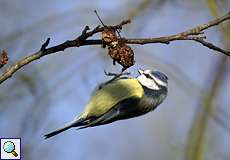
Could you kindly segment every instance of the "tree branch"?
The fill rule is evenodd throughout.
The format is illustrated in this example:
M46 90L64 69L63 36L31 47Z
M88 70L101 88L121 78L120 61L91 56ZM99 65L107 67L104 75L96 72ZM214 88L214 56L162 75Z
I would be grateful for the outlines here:
M95 34L103 31L106 26L103 27L99 26L95 27L93 30L89 31L90 30L88 26L86 26L83 30L81 35L76 38L77 39L72 40L68 40L61 44L48 48L47 47L49 43L50 39L48 38L45 43L41 46L41 49L37 52L20 60L7 69L6 69L2 75L0 75L0 84L2 83L9 78L17 71L24 66L46 55L52 54L61 51L63 51L68 48L74 47L78 47L88 45L101 45L103 40L99 39L87 40L88 38L93 36ZM230 52L226 50L220 48L209 42L204 41L205 37L203 31L209 28L217 25L225 21L230 19L230 12L225 15L211 21L206 24L203 24L196 27L180 33L173 35L155 38L151 38L133 39L122 38L121 40L128 44L140 44L142 45L152 43L159 43L168 44L173 41L182 40L191 40L200 43L206 47L224 54L228 56L230 56ZM109 26L110 27L121 30L123 25L130 23L130 22L131 21L127 20L126 21L122 21L119 25Z

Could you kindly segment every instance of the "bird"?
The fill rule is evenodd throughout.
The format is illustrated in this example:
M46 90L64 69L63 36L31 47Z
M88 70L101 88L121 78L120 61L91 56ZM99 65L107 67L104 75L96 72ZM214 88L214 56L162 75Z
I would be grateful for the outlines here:
M99 86L93 93L88 103L83 111L79 116L75 117L72 121L68 123L63 127L56 130L45 135L45 139L52 137L62 132L74 127L78 127L80 129L102 125L108 124L116 121L121 120L137 117L145 114L152 111L158 107L165 99L167 95L168 91L168 77L163 73L157 70L146 70L138 69L139 75L136 77L120 77L108 83L105 83Z

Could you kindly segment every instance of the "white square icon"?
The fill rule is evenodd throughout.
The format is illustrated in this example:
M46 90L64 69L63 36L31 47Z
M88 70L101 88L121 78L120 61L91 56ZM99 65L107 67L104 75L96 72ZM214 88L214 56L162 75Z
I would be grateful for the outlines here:
M21 158L21 139L19 138L1 138L0 145L1 143L1 149L0 160L20 160Z

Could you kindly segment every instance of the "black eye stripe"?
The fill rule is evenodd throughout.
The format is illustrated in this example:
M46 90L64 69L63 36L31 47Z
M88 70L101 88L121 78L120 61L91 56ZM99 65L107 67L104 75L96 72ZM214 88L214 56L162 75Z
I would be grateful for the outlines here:
M154 81L157 86L160 87L160 85L152 78L153 77L148 74L143 74L147 77L145 78L149 78Z
M148 74L143 74L147 77L146 78L154 79Z

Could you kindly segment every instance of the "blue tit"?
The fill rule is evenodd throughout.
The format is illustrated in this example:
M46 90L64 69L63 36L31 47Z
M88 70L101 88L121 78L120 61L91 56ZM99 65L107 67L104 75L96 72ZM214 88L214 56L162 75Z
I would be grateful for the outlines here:
M127 77L122 77L115 80L109 83L102 85L93 93L91 98L89 102L86 106L83 112L71 122L65 125L64 127L54 131L45 135L45 138L49 138L62 132L73 127L81 127L77 129L79 129L101 125L107 124L119 120L127 119L143 115L149 112L154 110L157 106L163 102L166 97L168 89L168 79L166 75L159 71L151 70L139 70L139 76L135 78Z

